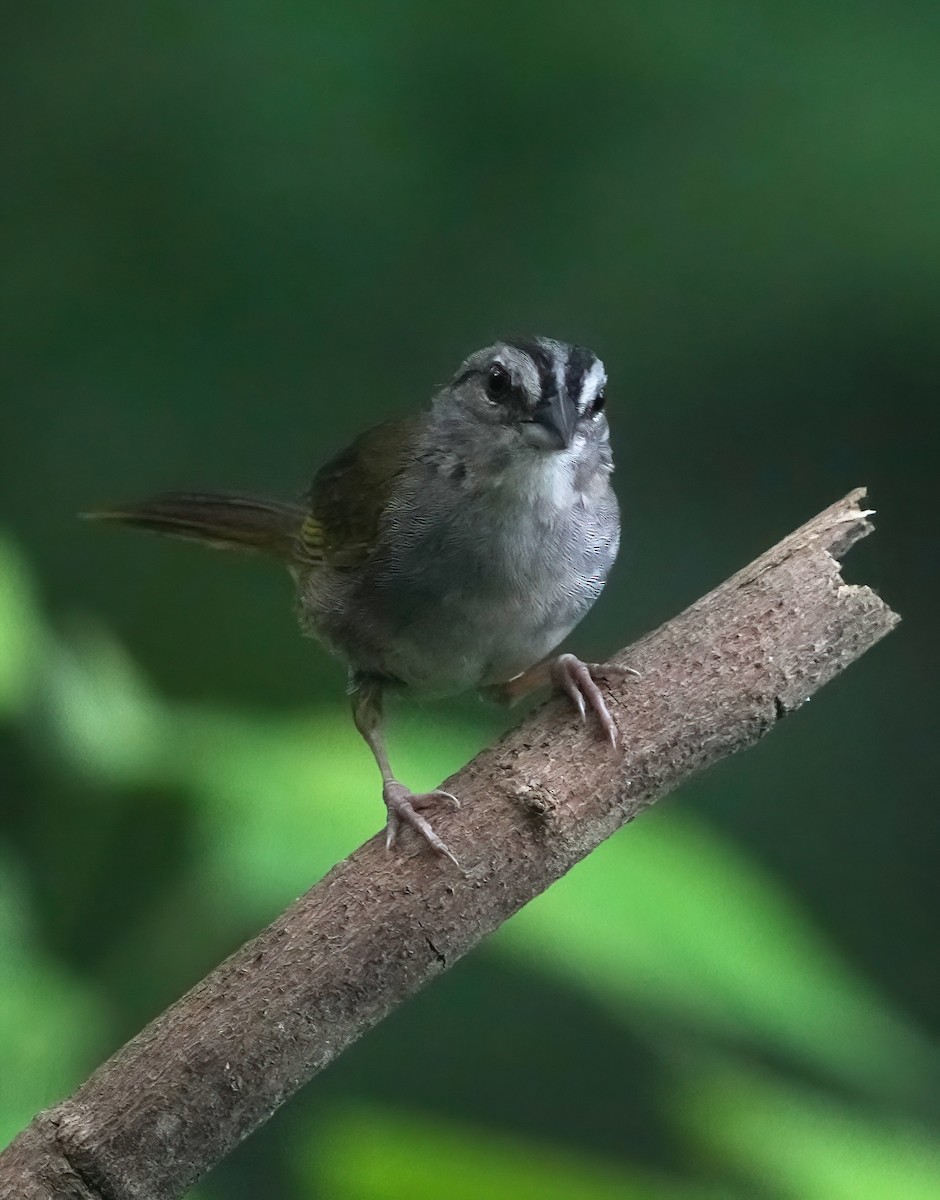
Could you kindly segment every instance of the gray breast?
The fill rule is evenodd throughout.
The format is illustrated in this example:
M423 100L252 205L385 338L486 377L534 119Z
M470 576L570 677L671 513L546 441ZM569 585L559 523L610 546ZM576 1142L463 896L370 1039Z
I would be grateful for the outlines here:
M354 668L389 675L423 694L442 694L509 679L549 654L582 618L600 594L617 551L620 519L606 471L588 493L574 489L570 472L562 479L547 476L529 490L489 488L476 495L466 492L457 504L452 489L439 496L439 481L426 480L421 496L405 494L391 511L380 549L348 588L343 608L351 626L340 639Z

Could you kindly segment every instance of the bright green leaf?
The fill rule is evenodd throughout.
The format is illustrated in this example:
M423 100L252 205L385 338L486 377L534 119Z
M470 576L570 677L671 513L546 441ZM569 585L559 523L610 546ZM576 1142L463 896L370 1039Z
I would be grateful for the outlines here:
M690 1131L699 1148L787 1200L938 1200L940 1196L940 1143L934 1133L899 1118L857 1111L814 1093L777 1083L769 1077L730 1071L701 1079L696 1085L678 1095L676 1107L680 1122Z
M303 1190L331 1196L332 1200L466 1200L514 1200L531 1195L548 1200L717 1200L714 1190L670 1181L652 1173L469 1126L446 1122L437 1117L369 1109L345 1109L319 1124L303 1153L300 1166Z

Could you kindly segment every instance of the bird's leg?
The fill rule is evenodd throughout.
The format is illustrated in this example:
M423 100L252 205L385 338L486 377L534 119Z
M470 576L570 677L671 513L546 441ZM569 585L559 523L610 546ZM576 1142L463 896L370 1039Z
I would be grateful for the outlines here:
M489 696L506 703L512 703L540 687L549 686L566 694L578 710L582 721L586 721L586 710L588 706L595 712L612 747L616 749L618 741L618 729L596 680L608 677L640 674L635 669L611 664L585 663L572 654L564 653L537 664L504 683L495 685L487 689Z
M386 848L392 848L403 823L412 827L437 853L447 857L459 867L458 860L419 811L445 803L456 808L460 807L458 799L442 789L424 793L414 793L395 778L389 763L382 732L382 710L383 688L380 680L373 678L357 678L353 684L353 710L356 726L372 752L383 778L383 799L387 809Z

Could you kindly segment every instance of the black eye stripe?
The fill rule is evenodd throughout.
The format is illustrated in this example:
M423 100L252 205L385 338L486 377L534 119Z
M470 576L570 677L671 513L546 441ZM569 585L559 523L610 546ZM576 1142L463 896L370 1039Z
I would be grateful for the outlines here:
M574 346L571 350L565 372L565 385L568 396L574 404L579 400L586 376L593 367L597 360L593 352L582 346Z
M526 354L532 361L538 373L540 388L540 399L544 401L554 396L557 390L553 356L541 344L533 340L522 339L507 343Z

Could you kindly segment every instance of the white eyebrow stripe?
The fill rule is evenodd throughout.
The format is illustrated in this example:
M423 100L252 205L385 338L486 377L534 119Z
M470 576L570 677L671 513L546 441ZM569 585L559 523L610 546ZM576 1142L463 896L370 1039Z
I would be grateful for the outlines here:
M529 351L512 345L507 345L496 358L510 371L515 383L520 383L528 394L537 398L541 395L541 379L537 365Z
M603 363L600 359L596 359L583 379L580 393L577 399L577 405L579 412L584 413L592 403L606 382L606 374Z

